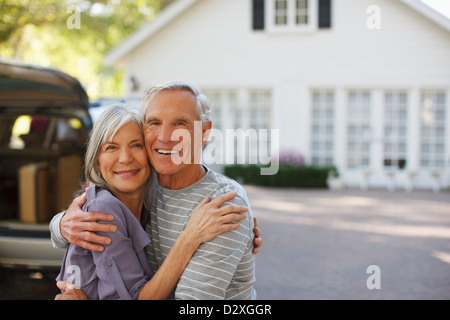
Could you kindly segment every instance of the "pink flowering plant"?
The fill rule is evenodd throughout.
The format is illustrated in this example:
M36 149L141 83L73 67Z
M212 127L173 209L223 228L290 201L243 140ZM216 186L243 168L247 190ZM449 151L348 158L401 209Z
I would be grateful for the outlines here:
M299 153L295 151L289 150L281 150L279 154L279 165L284 165L303 166L305 162L303 156Z

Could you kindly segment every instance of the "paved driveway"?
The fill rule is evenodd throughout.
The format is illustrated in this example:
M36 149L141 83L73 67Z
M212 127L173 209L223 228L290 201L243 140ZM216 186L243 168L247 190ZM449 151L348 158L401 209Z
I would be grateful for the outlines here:
M370 190L365 192L357 190L343 190L345 191L276 189L246 186L251 205L263 232L264 245L262 250L257 256L257 288L258 299L450 299L450 192L446 191L437 194L430 191L415 191L408 193L401 191Z
M257 255L257 290L259 299L277 300L306 299L450 299L450 193L446 191L436 194L430 191L415 191L411 193L396 191L391 193L383 190L371 190L367 192L356 190L346 190L342 192L263 188L246 186L252 207L262 229L264 242L263 250ZM57 275L44 273L42 279L36 279L36 273L11 270L0 272L0 299L52 299L57 292L54 279ZM367 284L369 278L369 285L380 284L380 289L368 289ZM375 271L367 270L368 266L379 266Z

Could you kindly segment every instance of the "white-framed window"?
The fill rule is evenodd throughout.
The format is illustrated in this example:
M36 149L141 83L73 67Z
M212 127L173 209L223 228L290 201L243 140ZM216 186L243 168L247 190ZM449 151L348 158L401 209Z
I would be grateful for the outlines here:
M370 164L370 152L371 130L370 120L371 118L371 95L369 91L349 91L347 99L347 165L348 168L357 168L368 167Z
M317 17L318 15L317 0L266 0L266 25L268 31L309 31L317 29Z
M220 153L219 156L228 161L234 161L235 164L254 164L259 163L261 159L261 155L268 156L271 149L271 134L272 90L263 88L241 89L210 89L202 90L211 102L211 111L210 118L213 122L213 128L220 130L225 140L233 136L228 136L228 130L232 129L234 135L233 140L227 141L223 151L233 153L233 157L228 159L229 154L224 154ZM267 134L259 133L263 129L267 130Z
M335 99L333 91L325 90L314 90L311 94L311 164L317 166L330 166L334 164L334 138L335 130L334 126L335 108Z
M286 0L275 0L274 5L274 7L273 22L275 26L287 25L288 15L288 1Z
M208 158L205 160L208 162L218 161L218 164L223 164L226 160L226 152L227 152L224 138L228 129L235 129L241 127L241 119L234 115L237 113L242 114L240 106L237 102L237 95L235 89L207 89L202 91L210 101L211 105L210 115L210 119L212 122L212 129L214 129L210 136L210 141L207 142L206 146L214 142L214 155L210 155L216 159ZM236 153L235 151L234 156L235 164L236 162ZM217 130L220 132L218 137L216 137Z
M445 149L446 125L446 95L444 91L434 90L423 91L421 95L421 109L420 120L421 124L420 137L420 167L427 169L441 169L445 167Z
M210 119L213 123L213 127L218 130L222 130L222 124L223 118L222 113L224 101L222 92L218 90L205 90L203 93L207 96L210 101L211 105L210 115Z
M385 92L384 99L384 115L383 150L384 168L395 168L404 169L407 164L407 148L408 126L408 97L407 93L402 91L400 92L393 91L391 92Z
M249 155L248 162L251 163L258 163L260 154L267 155L269 150L271 150L271 134L270 136L271 123L272 92L268 89L251 89L249 92L249 121L250 127L257 135L256 140L250 141ZM263 134L261 130L267 130L267 135ZM256 139L253 135L252 139Z
M256 130L263 129L270 129L271 111L271 107L272 95L270 90L260 89L252 89L249 93L249 99L250 127Z
M238 100L237 89L206 89L202 91L210 101L211 105L210 115L210 119L213 123L213 128L220 130L225 134L225 130L230 129L238 129L244 127L243 117L244 115L242 104Z

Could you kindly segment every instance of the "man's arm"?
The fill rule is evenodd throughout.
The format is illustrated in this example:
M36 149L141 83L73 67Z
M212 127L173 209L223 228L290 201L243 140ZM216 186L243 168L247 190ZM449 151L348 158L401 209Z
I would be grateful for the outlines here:
M87 199L85 193L80 196L75 198L66 212L62 212L56 215L50 223L51 238L53 246L57 248L65 248L70 243L92 251L103 251L104 247L101 244L108 245L111 241L110 237L97 235L95 232L115 232L117 229L116 225L99 223L96 221L111 221L115 218L111 214L99 212L85 212L81 209Z
M67 211L55 215L52 219L49 226L51 234L52 247L65 249L69 243L80 246L86 249L94 251L101 251L104 249L102 244L106 245L110 243L109 237L96 235L94 232L116 232L116 227L111 224L101 224L96 221L113 221L113 216L106 213L101 213L83 212L82 207L86 201L86 196L84 192L82 195L74 199ZM256 219L253 220L255 226L253 231L255 235L253 253L258 253L262 244L261 232L257 225Z
M63 249L67 247L69 243L61 234L60 225L61 220L65 212L60 212L53 217L49 225L50 230L51 234L51 239L53 247Z

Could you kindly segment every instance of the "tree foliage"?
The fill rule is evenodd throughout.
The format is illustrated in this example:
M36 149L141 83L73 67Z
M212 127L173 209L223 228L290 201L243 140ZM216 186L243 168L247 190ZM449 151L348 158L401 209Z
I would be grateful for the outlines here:
M117 96L122 94L122 75L120 71L105 67L102 62L104 54L117 45L145 22L150 21L162 9L175 0L25 0L0 0L0 56L18 59L31 63L55 67L76 77L84 84L91 98L103 96ZM79 15L79 28L71 28L69 21L75 13Z

